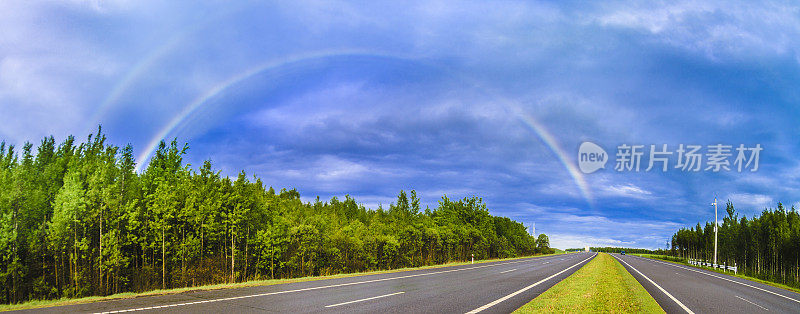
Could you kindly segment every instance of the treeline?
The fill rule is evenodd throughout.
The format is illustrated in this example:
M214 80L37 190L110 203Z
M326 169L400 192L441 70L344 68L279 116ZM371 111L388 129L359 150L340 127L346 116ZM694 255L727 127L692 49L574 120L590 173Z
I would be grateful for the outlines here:
M800 216L793 206L789 211L779 202L776 209L766 209L758 216L749 219L745 216L740 218L730 200L726 205L726 214L718 230L718 264L738 266L738 272L761 279L780 283L795 287L800 287ZM714 222L706 222L703 227L698 223L695 227L679 229L673 236L671 242L671 255L679 257L713 261L714 247Z
M616 253L620 253L624 251L628 254L654 254L665 255L669 253L668 250L660 249L652 250L648 249L636 248L611 247L590 247L590 250L595 252Z
M478 259L511 257L551 251L546 236L539 243L527 233L524 225L505 217L492 216L480 198L449 199L443 196L435 209L422 209L415 191L400 192L396 202L386 208L368 209L349 197L303 203L295 189L277 192L257 178L249 178L243 171L234 179L222 176L207 161L195 171L182 161L188 147L162 142L145 171L136 174L132 146L120 148L106 142L106 137L100 131L79 144L71 136L57 146L53 137L46 138L35 148L26 142L19 155L13 145L0 145L0 303L15 303L27 300L100 295L272 278L285 278L399 268L469 260L472 254Z

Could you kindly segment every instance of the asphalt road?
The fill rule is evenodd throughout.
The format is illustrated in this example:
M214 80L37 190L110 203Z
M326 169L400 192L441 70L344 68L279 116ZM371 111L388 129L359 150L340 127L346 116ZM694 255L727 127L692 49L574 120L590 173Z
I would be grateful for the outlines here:
M464 313L479 310L483 313L509 313L523 305L574 272L594 257L596 253L576 253L485 263L323 280L266 286L206 291L197 291L168 295L115 300L94 303L28 310L37 313L65 313L136 312L215 313L286 312L305 313L311 312L344 313L362 312L377 313Z
M800 313L800 294L732 276L701 269L636 256L612 254L644 287L655 299L667 313Z

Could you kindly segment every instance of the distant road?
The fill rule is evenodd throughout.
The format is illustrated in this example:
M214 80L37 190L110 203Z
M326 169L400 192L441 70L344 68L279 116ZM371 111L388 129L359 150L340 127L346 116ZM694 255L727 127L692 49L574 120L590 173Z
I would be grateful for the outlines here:
M637 256L613 254L655 299L667 313L800 313L800 294L747 280L706 270Z
M42 313L79 313L122 312L129 313L162 312L185 313L217 313L221 314L274 312L279 313L305 313L310 312L343 313L363 312L376 313L510 313L574 272L594 257L596 253L576 253L438 268L294 283L266 286L189 292L176 294L107 301L94 303L37 309L19 312Z

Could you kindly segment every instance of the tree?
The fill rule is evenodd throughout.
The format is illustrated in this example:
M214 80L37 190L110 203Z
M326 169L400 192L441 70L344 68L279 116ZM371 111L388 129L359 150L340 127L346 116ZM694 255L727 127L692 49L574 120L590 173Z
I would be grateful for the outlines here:
M250 180L242 170L234 179L221 175L208 160L195 170L182 161L189 145L179 147L176 140L160 144L144 173L136 173L132 146L119 147L109 144L99 128L98 132L87 137L85 143L76 143L72 136L56 147L53 137L44 138L36 149L27 142L18 156L13 146L0 141L0 283L0 303L8 303L34 299L74 297L269 278L284 278L419 266L458 260L511 257L542 252L522 224L507 218L492 216L483 200L477 197L454 199L444 196L435 207L422 210L416 191L400 191L394 204L370 210L348 195L342 200L334 196L327 202L317 197L313 202L302 202L298 190L282 188L279 193L254 176ZM785 247L787 242L773 241L776 247Z
M539 235L536 242L537 242L537 247L541 249L546 249L550 247L549 239L547 235L543 233L541 234L539 234Z
M80 274L79 267L80 252L85 249L84 242L78 242L78 233L80 226L80 217L83 217L86 207L86 202L85 193L79 173L75 171L71 171L65 178L64 184L55 197L53 206L54 213L50 223L48 239L53 251L63 254L68 249L70 232L72 236L71 243L72 251L69 259L71 264L70 277L72 281L71 285L71 289L67 290L67 295L74 296L78 296L82 294L79 279Z

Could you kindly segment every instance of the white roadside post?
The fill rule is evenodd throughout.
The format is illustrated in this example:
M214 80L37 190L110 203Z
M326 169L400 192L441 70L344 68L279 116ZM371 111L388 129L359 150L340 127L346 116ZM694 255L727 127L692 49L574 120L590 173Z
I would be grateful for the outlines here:
M718 238L717 233L718 225L717 204L717 199L715 196L713 204L715 208L715 214L714 235L715 235L714 242L714 257L713 268L717 268L717 248Z
M474 254L471 254L471 264L474 264Z

